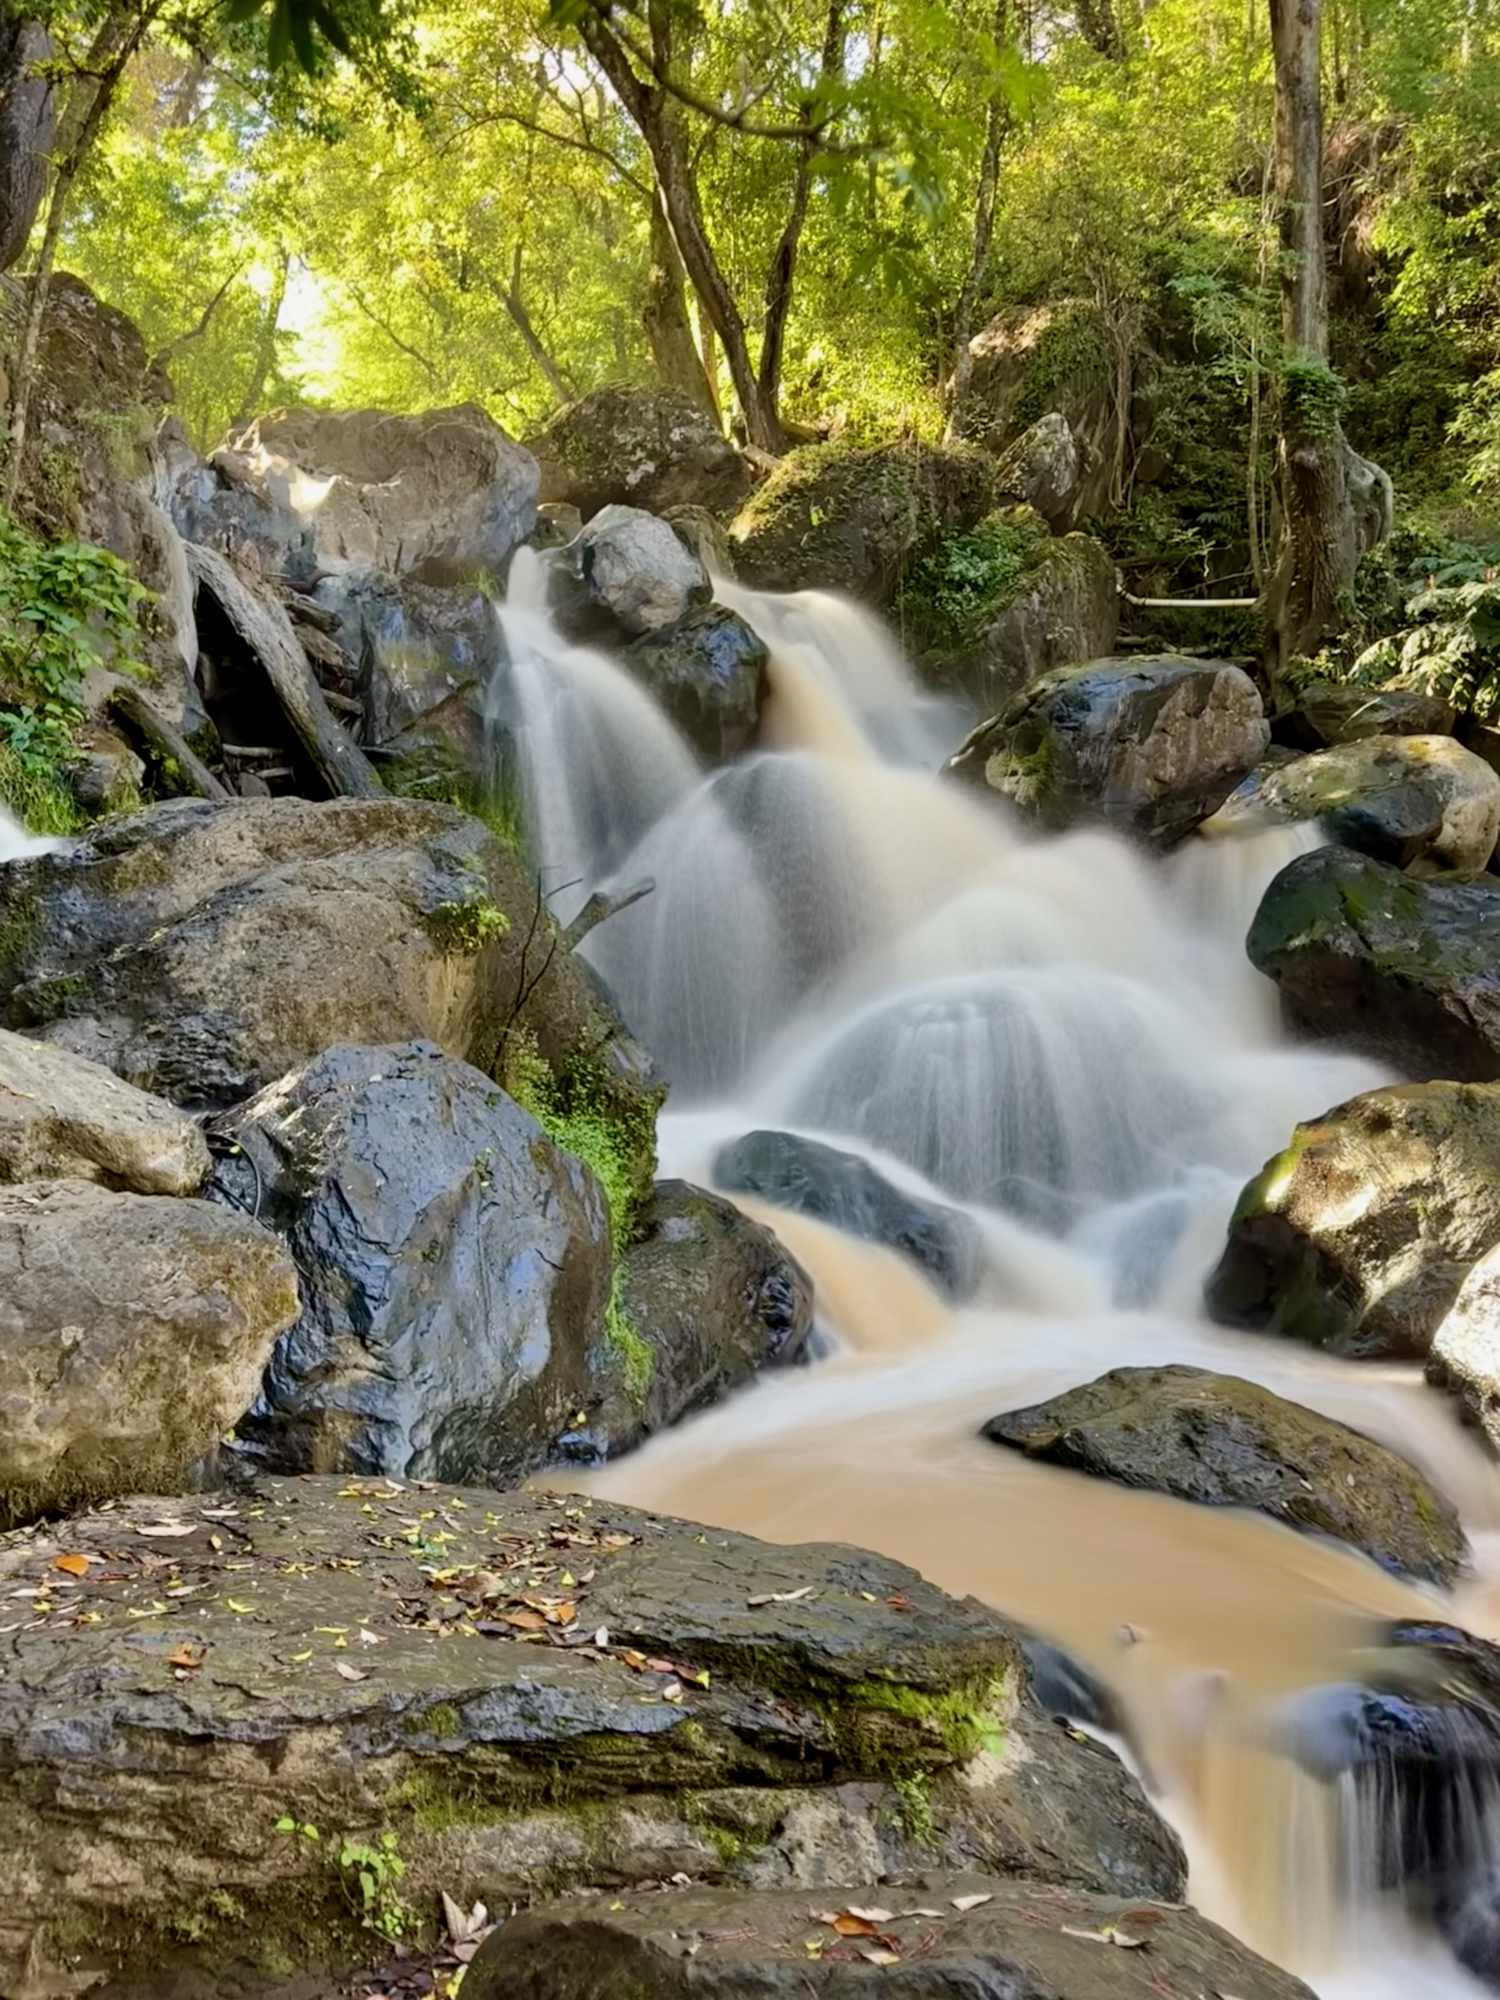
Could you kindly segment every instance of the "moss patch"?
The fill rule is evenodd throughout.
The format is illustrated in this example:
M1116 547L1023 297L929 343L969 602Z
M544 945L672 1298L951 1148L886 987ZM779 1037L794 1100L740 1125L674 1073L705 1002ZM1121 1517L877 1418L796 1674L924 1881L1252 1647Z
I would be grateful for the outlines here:
M510 918L491 899L481 898L443 902L424 914L421 920L424 928L445 953L474 957L492 943L507 935L511 928Z

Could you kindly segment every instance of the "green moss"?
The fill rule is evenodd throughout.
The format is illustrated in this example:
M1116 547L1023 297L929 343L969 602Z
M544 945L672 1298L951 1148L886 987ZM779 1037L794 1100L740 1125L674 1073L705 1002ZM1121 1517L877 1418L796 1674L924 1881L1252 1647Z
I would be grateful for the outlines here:
M77 832L84 823L84 818L58 770L47 771L28 766L7 746L0 744L0 803L36 835L66 837Z
M508 934L511 927L509 916L489 899L481 897L470 900L455 900L439 904L422 916L423 927L445 953L474 957L492 943Z
M964 1763L983 1750L999 1749L1014 1705L1014 1688L1010 1674L990 1673L934 1696L900 1682L866 1678L850 1687L834 1718L843 1743L863 1773L899 1780L943 1762ZM898 1718L906 1727L896 1731L882 1724L883 1717Z
M462 1719L456 1707L450 1703L438 1703L427 1709L408 1716L403 1725L409 1733L430 1736L438 1740L447 1740L458 1735L462 1727Z
M622 1299L623 1282L621 1265L616 1261L611 1297L606 1309L605 1328L607 1341L619 1359L627 1394L638 1410L644 1407L655 1373L657 1359L655 1351L636 1326Z
M442 761L435 768L414 758L392 759L381 774L388 792L451 806L481 821L502 845L518 855L524 852L524 814L517 790L502 782L484 784L459 767Z
M925 1772L917 1772L894 1780L892 1787L899 1802L902 1824L909 1837L920 1844L930 1843L934 1832L930 1780Z
M20 969L32 949L37 933L40 917L38 902L35 895L15 898L8 912L0 912L0 991L8 992L14 984Z

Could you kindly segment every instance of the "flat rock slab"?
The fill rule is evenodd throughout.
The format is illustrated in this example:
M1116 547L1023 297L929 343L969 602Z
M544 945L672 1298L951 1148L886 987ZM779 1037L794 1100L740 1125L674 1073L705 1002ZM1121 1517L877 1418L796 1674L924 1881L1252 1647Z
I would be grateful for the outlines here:
M1249 1507L1296 1529L1329 1535L1363 1551L1389 1570L1442 1584L1452 1583L1469 1553L1456 1511L1406 1459L1348 1427L1242 1379L1184 1366L1122 1368L1035 1406L997 1416L984 1426L983 1436L1041 1461L1203 1504Z
M488 1903L679 1871L815 1881L836 1837L883 1874L923 1865L1012 1866L1131 1894L1180 1894L1182 1852L1112 1754L1049 1723L1030 1701L1014 1629L976 1602L950 1600L905 1567L846 1547L779 1548L581 1498L311 1477L263 1481L251 1496L137 1501L0 1542L0 1841L13 1858L0 1925L0 1991L13 2000L84 1990L125 1961L137 1972L174 1937L212 1935L227 1959L253 1940L280 1938L293 1964L316 1963L341 1941L341 1898L324 1856L342 1836L398 1836L410 1902L432 1909L438 1888ZM922 1799L925 1865L903 1823L902 1800ZM318 1844L286 1832L286 1819L320 1828Z
M993 1877L931 1877L911 1889L880 1885L808 1894L669 1893L563 1904L511 1920L491 1936L465 1975L464 2000L691 2000L806 2000L872 1994L883 2000L1162 2000L1162 1996L1224 1996L1224 2000L1312 2000L1310 1988L1264 1961L1191 1909L1159 1903L1136 1903ZM890 1913L867 1925L871 1934L844 1936L831 1921L856 1910Z
M101 1065L67 1051L0 1028L0 1182L77 1177L144 1194L192 1195L205 1183L212 1162L198 1126L165 1101L125 1083Z

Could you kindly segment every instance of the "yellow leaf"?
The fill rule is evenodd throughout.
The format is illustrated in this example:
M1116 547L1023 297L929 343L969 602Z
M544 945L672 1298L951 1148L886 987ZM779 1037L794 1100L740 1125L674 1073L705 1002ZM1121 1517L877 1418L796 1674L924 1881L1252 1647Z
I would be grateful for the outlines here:
M84 1577L93 1559L85 1554L70 1553L57 1556L53 1562L53 1568L74 1577Z
M227 1598L223 1600L227 1608L236 1615L244 1615L249 1613L254 1609L251 1605L231 1598Z

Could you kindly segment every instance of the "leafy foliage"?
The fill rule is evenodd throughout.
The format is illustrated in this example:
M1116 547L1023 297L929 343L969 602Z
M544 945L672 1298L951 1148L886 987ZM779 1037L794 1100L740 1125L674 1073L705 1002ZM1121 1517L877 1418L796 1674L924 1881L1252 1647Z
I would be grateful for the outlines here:
M0 515L0 753L0 790L37 832L66 831L61 777L74 754L75 731L83 716L81 688L89 667L108 658L119 671L135 667L136 613L145 593L124 565L109 552L78 542L46 543L8 516Z
M903 591L902 612L937 645L955 645L972 635L990 615L1012 600L1024 576L1036 563L1050 538L1046 525L1030 509L1016 508L992 514L970 532L949 538L916 565Z

